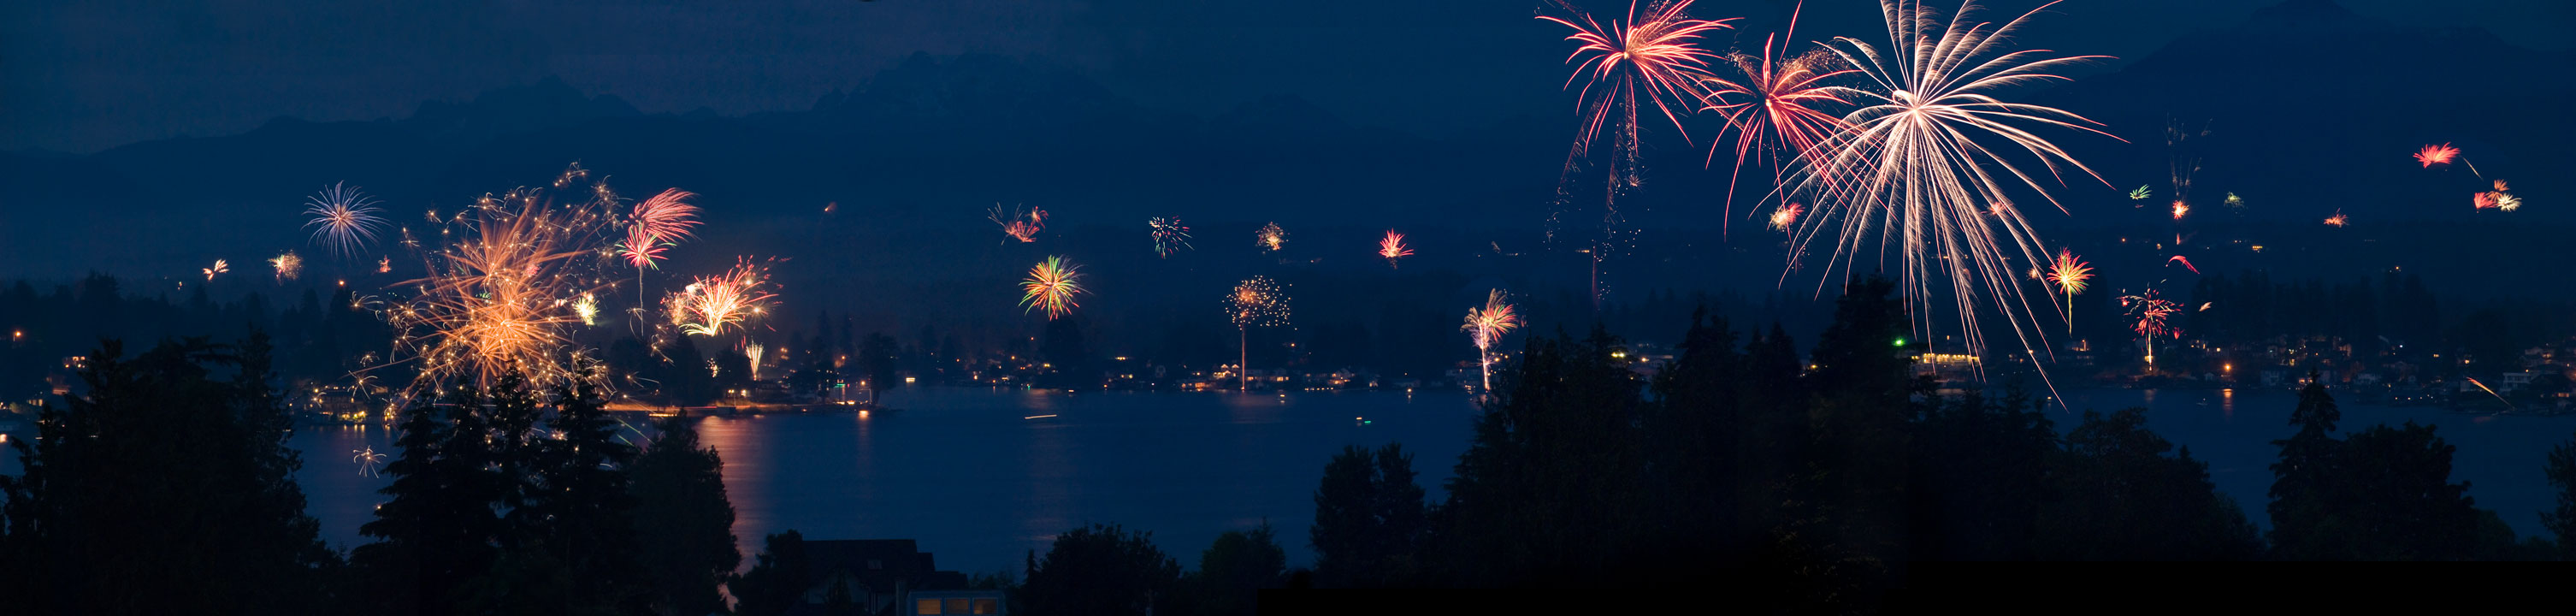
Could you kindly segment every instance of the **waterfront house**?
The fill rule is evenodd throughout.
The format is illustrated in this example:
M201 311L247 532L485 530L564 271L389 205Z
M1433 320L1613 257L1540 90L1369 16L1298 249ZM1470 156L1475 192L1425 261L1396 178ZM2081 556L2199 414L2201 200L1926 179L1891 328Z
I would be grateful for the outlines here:
M919 551L913 539L890 540L809 540L804 542L810 570L817 582L804 592L801 603L786 612L791 616L849 613L890 616L915 613L914 595L926 592L966 590L967 578L963 573L936 570L931 553ZM972 610L971 596L957 595L971 600L964 606ZM935 595L944 603L950 595ZM938 613L983 613L942 611Z

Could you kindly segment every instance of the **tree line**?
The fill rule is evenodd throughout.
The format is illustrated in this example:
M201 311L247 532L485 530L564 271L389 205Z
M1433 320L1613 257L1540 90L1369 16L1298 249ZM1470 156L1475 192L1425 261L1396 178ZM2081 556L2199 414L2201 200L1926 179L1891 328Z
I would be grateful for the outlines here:
M2520 537L2449 477L2453 450L2430 425L2344 427L2333 397L2317 384L2302 392L2265 507L2273 528L2258 533L2243 506L2215 490L2205 463L2148 430L2143 409L2091 413L2061 434L2034 396L2008 391L1942 397L1912 372L1902 344L1910 322L1887 281L1856 282L1804 359L1779 325L1745 336L1720 318L1695 314L1673 363L1643 378L1608 331L1532 338L1474 422L1471 443L1434 499L1401 444L1342 450L1325 464L1314 493L1313 566L1291 570L1270 527L1224 533L1186 569L1142 531L1095 523L1060 534L1015 575L981 576L976 585L1008 590L1014 614L1249 614L1262 588L1720 587L1745 605L1778 611L1867 611L1918 562L2044 560L2552 560L2576 557L2576 439L2551 450L2545 470L2560 499L2542 518L2554 540ZM794 531L773 535L742 574L717 452L698 441L690 420L671 419L643 443L607 415L586 378L541 392L510 376L483 387L451 385L442 398L404 411L385 501L360 531L370 541L341 554L325 546L305 509L267 335L255 332L235 345L174 338L133 357L106 341L81 371L86 390L40 410L37 438L17 445L26 473L0 479L0 575L14 604L38 613L198 612L457 614L785 614L817 580Z

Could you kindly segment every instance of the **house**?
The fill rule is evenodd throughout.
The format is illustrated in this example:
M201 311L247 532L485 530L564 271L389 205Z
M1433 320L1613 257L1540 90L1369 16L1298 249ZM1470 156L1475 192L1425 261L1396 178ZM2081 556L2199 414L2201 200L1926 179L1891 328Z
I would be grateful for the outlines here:
M2507 372L2500 375L2497 388L2499 391L2508 392L2516 391L2530 385L2537 373L2529 371L2521 371L2517 372Z
M960 572L936 570L931 553L919 551L913 539L893 540L809 540L804 543L810 570L817 582L804 592L802 603L787 610L789 616L814 616L851 613L875 616L913 615L918 608L913 595L927 592L965 591L968 578ZM949 595L922 595L942 601L940 614L986 613L973 611L973 598L980 596L999 597L998 592L990 595L954 595L967 600L964 606L971 611L953 612L944 611Z
M902 612L905 616L1004 615L1007 603L1003 590L995 589L984 590L961 590L917 591L910 594L906 603L908 611Z

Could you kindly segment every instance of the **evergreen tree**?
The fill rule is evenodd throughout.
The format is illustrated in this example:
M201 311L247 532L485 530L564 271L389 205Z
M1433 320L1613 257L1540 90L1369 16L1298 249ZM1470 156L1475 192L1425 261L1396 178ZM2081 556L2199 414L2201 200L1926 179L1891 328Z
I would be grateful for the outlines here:
M728 499L722 475L723 461L714 447L702 446L692 418L675 417L660 423L657 436L632 466L633 491L637 499L635 539L658 613L695 615L722 611L725 606L717 587L736 569L741 559L732 529L736 514Z
M1410 454L1403 453L1399 444L1389 444L1375 452L1349 445L1326 465L1322 481L1315 493L1316 521L1310 529L1310 540L1317 553L1316 571L1323 585L1345 587L1373 587L1400 584L1414 579L1418 573L1414 558L1427 523L1422 488L1415 483Z
M2326 392L2318 372L2311 371L2308 384L2303 390L2289 421L2300 428L2288 439L2273 441L2282 451L2280 460L2272 466L2276 480L2268 495L2274 500L2267 506L2274 525L2269 537L2275 553L2286 559L2303 560L2320 558L2337 550L2318 535L2337 504L2330 501L2341 473L2337 466L2343 443L2332 436L2341 415L2332 396Z
M2555 507L2540 514L2544 528L2556 536L2559 559L2564 560L2576 560L2576 438L2552 448L2544 467L2546 478L2558 492Z
M2168 458L2172 444L2145 428L2145 408L2128 408L2107 416L2087 410L2080 424L2066 435L2063 447L2050 455L2050 480L2060 497L2044 502L2035 554L2042 560L2120 560L2187 561L2244 560L2258 556L2263 547L2260 536L2234 500L2216 492L2205 463L2194 459L2187 448Z
M376 508L376 519L361 526L360 533L379 540L353 549L352 561L370 583L363 597L376 601L375 611L399 614L452 614L468 582L488 572L500 555L494 539L503 529L496 507L508 486L494 471L487 438L490 430L474 410L484 402L478 390L459 386L444 404L419 406L403 413L396 444L402 451L384 472L395 480L379 492L391 498Z
M1648 565L1631 557L1657 532L1647 520L1648 496L1642 488L1642 438L1636 427L1643 399L1638 377L1627 367L1620 341L1597 326L1586 339L1532 337L1517 370L1505 377L1498 400L1489 403L1474 424L1473 438L1447 486L1448 502L1439 509L1432 548L1451 584L1510 587L1537 584L1603 585Z
M729 589L738 602L735 613L741 616L779 616L802 602L802 594L816 582L804 547L801 533L792 529L765 537L765 548L751 569L729 581Z
M282 445L288 428L271 388L265 338L255 334L240 350L210 343L201 338L167 341L129 360L116 340L103 341L79 373L88 391L39 409L37 438L21 447L22 475L0 478L8 525L0 543L0 573L22 592L10 593L12 607L38 613L142 614L185 610L240 614L314 611L326 597L324 583L337 561L316 538L317 523L303 513L302 495L291 479L298 458ZM91 293L112 292L113 279L92 278ZM211 378L214 369L238 369L230 383Z

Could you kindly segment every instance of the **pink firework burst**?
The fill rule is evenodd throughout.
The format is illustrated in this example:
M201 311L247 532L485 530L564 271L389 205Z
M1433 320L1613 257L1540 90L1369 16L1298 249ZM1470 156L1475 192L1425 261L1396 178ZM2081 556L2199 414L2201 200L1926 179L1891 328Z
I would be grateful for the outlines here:
M656 268L658 259L674 242L692 237L694 227L701 223L695 218L699 208L686 202L696 196L692 193L673 188L636 204L626 222L626 237L618 253L631 265L639 269Z

